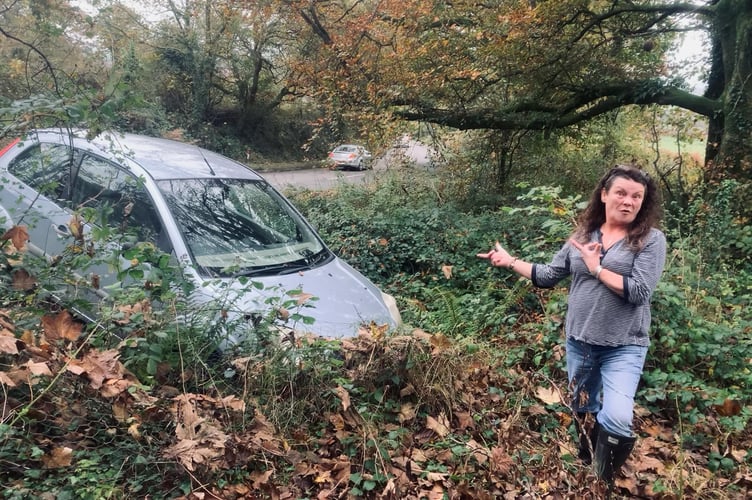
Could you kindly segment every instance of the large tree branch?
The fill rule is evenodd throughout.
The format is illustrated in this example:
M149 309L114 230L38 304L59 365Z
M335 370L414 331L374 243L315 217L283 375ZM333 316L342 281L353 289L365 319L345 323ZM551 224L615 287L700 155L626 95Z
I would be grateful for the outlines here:
M722 112L722 105L719 101L696 95L673 86L656 86L654 81L638 83L629 82L622 85L603 87L587 92L587 97L579 96L563 103L545 105L538 102L520 102L496 109L446 109L423 106L417 103L400 103L405 107L401 110L396 110L396 114L405 119L415 121L426 121L465 130L474 129L514 130L523 129L538 130L562 128L582 122L616 109L625 105L643 105L656 104L677 106L710 117Z

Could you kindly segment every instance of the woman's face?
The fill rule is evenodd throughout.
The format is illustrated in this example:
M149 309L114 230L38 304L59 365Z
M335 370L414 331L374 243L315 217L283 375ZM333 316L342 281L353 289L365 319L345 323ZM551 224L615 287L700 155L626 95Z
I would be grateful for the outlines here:
M601 200L605 205L605 215L607 223L623 226L627 226L632 223L640 210L645 196L645 186L638 182L625 177L619 177L613 178L611 186L607 191L604 187L601 193Z

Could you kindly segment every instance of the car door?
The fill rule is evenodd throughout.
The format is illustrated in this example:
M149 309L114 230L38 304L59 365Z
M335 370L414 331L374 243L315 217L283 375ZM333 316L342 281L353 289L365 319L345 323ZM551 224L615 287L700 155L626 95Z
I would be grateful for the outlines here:
M63 252L67 243L66 235L60 235L61 229L64 233L70 220L70 214L65 208L69 192L71 174L80 158L74 149L60 144L44 143L35 143L16 156L8 165L8 172L14 176L5 183L2 195L2 204L10 213L13 225L26 225L29 232L29 251L36 255L46 257L49 261Z
M162 222L146 189L143 181L118 165L95 155L84 153L72 183L70 194L70 205L84 222L83 230L87 240L95 243L93 265L87 270L92 279L93 293L101 297L107 287L128 282L128 278L120 273L131 267L131 261L122 254L139 242L149 242L169 253L172 249L165 241ZM73 234L68 234L69 239L75 238ZM96 298L89 292L92 301Z

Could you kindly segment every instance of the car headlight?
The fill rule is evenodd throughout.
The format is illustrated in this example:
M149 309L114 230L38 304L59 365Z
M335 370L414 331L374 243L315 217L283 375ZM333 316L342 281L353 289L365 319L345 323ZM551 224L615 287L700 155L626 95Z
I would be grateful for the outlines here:
M381 293L383 301L386 304L391 316L395 323L397 327L402 325L401 315L397 306L396 300L393 296L382 291Z

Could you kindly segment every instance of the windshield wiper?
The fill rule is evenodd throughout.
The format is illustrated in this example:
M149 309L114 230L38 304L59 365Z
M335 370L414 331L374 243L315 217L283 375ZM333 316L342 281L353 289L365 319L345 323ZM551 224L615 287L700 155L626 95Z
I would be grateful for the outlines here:
M313 266L319 263L328 259L330 254L325 248L320 251L314 254L311 250L306 250L300 253L304 255L305 261L308 265Z
M243 276L255 276L281 274L290 274L296 272L305 271L311 268L308 263L300 260L278 264L256 267L242 268L231 275L232 279Z

